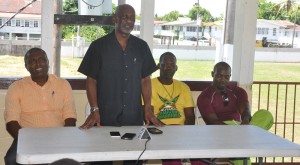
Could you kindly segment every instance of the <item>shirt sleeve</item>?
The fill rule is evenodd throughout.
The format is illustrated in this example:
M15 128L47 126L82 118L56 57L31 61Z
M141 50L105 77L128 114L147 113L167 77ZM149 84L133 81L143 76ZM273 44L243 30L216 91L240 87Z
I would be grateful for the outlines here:
M101 66L101 55L96 53L98 52L95 50L97 49L95 45L97 43L93 42L92 42L87 51L78 69L78 73L79 72L85 75L94 78L92 79L96 79L98 74L99 69Z
M65 86L63 87L64 93L64 101L63 112L63 116L64 120L68 118L75 118L75 120L77 116L76 113L74 99L72 93L72 89L69 83L65 80L63 85Z
M145 41L144 40L145 44L145 54L142 67L142 78L144 78L150 75L157 70L157 67L154 59L149 47Z
M201 115L202 116L206 116L211 113L215 113L215 112L212 106L211 102L210 97L206 95L204 91L203 91L199 96L197 100L197 104L199 111Z
M238 101L239 102L244 102L249 103L247 92L242 88L238 87L236 88L237 90L237 92L236 92L238 96L237 95Z
M21 91L22 91L20 86L18 86L18 82L17 81L11 85L8 90L5 99L5 105L4 118L6 123L7 123L11 121L15 121L19 122L21 113L20 96Z

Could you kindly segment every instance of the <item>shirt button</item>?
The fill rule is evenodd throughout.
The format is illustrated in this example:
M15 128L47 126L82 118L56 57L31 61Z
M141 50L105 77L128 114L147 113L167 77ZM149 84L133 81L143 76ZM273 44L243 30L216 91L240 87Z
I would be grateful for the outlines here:
M124 57L125 56L128 54L124 53Z
M125 81L127 81L127 78L125 78Z
M124 94L128 93L126 92L128 91L124 91Z
M125 67L128 68L127 64Z

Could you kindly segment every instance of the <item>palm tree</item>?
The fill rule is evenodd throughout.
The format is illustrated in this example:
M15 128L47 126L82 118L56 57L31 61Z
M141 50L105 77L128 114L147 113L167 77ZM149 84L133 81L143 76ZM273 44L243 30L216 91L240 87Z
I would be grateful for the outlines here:
M283 1L279 2L277 6L278 6L276 17L282 12L286 12L284 13L289 14L292 9L294 6L298 6L297 1L298 0L281 0Z

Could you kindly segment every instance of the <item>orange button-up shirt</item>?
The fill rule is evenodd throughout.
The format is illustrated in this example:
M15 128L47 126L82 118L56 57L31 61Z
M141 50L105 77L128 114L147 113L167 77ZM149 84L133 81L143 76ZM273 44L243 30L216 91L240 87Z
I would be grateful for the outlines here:
M6 123L13 121L17 121L23 128L30 127L59 127L64 126L64 120L68 118L76 118L76 114L74 100L72 94L72 90L70 85L65 79L59 78L54 75L49 74L48 80L43 86L39 86L36 82L32 81L31 77L26 77L13 83L9 88L5 100L5 109L4 116Z

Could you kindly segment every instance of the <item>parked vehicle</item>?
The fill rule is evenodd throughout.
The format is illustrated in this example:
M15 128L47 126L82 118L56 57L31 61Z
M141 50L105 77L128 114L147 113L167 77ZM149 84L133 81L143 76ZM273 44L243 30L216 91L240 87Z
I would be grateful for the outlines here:
M260 40L256 40L256 47L269 47L284 48L291 48L291 44L285 43L281 43L277 40L268 40L267 37L264 37Z

